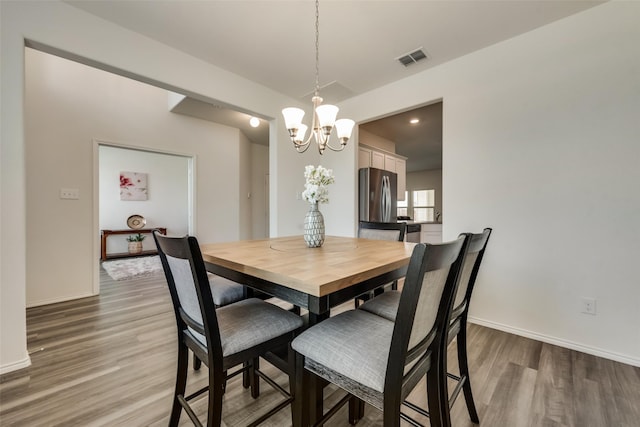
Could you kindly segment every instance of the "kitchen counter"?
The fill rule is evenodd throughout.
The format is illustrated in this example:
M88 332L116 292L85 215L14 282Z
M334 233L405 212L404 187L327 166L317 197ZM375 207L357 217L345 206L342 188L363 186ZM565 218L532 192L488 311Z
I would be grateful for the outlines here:
M404 220L399 220L396 222L403 222L409 224L442 224L442 222L430 221L422 221Z
M409 242L432 243L442 243L442 223L433 221L420 221L406 220L407 221L397 221L407 223L405 240Z

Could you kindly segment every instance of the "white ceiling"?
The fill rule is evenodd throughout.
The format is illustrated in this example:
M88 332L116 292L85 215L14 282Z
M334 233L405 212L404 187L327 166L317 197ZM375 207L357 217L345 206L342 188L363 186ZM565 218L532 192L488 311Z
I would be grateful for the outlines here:
M320 4L320 85L328 87L320 92L326 103L333 103L360 94L542 26L599 4L604 1L562 0L513 0L371 1L323 0ZM67 3L192 55L210 63L297 99L309 100L315 84L315 63L314 40L315 4L308 0L198 0L139 1L123 0L98 0L86 1L68 0ZM405 67L398 62L396 58L422 47L428 56L427 60ZM400 134L387 133L387 137L401 146Z

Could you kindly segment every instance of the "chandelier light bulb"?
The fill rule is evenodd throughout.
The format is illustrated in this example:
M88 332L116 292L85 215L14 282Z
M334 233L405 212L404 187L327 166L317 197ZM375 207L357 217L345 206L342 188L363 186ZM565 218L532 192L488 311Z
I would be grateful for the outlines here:
M285 120L285 125L287 129L297 129L300 125L302 123L302 119L305 113L302 109L293 107L283 108L282 113Z
M335 126L337 133L337 135L341 142L341 144L344 139L344 144L350 138L355 122L350 119L340 119L335 122Z
M294 142L296 143L300 143L304 141L305 135L308 128L305 124L300 124L297 132L295 137L294 138Z

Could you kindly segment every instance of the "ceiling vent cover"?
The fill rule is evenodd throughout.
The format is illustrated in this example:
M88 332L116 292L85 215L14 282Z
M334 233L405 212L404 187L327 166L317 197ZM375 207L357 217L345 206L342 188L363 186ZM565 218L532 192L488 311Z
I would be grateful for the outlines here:
M398 61L406 67L419 61L427 58L427 56L422 48L420 48L412 52L397 58Z

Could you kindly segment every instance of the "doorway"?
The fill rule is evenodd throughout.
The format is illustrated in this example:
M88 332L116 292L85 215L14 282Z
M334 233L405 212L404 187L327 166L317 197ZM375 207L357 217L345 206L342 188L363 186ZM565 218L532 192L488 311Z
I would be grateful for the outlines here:
M136 230L131 228L128 219L134 216L140 220L141 229L166 228L169 235L193 234L193 157L191 156L104 142L95 140L97 160L96 158L97 206L93 209L97 214L97 235L102 235L102 230L110 230L118 232L130 231L130 233L115 235L105 240L105 252L108 258L128 253L126 237L136 234ZM134 173L141 177L146 184L142 195L133 198L142 200L129 200L126 186L122 185L122 177ZM151 251L156 248L150 234L143 234L143 251ZM100 286L99 262L98 271L94 276L94 292L99 294Z

